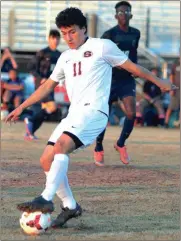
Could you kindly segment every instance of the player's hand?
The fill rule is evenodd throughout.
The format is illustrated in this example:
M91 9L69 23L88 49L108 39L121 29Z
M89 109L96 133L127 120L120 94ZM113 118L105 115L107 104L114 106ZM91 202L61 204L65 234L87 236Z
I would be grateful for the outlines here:
M170 82L171 81L164 81L163 83L162 81L162 86L161 88L160 86L161 90L166 91L170 91L179 89L179 87L178 87Z
M23 110L20 106L18 107L9 114L5 119L5 123L7 123L10 122L8 123L14 122L15 123L19 118L19 117L23 111Z

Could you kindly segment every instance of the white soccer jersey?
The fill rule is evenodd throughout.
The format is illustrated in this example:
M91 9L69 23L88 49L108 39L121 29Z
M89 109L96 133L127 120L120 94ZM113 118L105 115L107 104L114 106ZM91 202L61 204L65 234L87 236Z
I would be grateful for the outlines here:
M50 77L54 81L61 83L65 82L66 87L68 96L71 103L69 110L74 109L74 110L82 108L80 106L89 105L93 109L99 110L107 114L108 114L108 103L110 92L112 73L112 67L114 67L123 64L128 58L112 41L105 39L93 38L89 38L84 44L77 49L70 49L62 53L58 60L53 72Z

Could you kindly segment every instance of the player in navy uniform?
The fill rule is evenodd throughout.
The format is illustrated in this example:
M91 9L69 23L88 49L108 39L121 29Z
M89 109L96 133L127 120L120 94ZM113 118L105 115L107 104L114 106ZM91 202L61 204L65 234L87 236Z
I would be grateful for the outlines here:
M121 161L125 164L129 164L129 157L125 146L125 142L131 133L133 129L136 112L136 87L135 80L131 73L123 69L113 68L112 81L110 97L109 102L110 109L113 102L118 100L118 98L123 101L125 112L126 110L126 116L121 134L117 142L114 147L120 153L120 157ZM139 42L140 36L140 31L137 29L129 26L129 22L132 17L131 8L131 4L125 1L120 1L115 6L116 13L115 17L118 21L118 25L110 29L103 34L102 38L109 39L116 43L119 48L133 61L131 62L137 63L137 50ZM94 155L95 164L99 166L104 166L104 152L102 143L104 138L105 130L97 137L95 150Z
M35 79L35 89L36 89L46 81L51 74L61 53L57 48L59 44L60 39L60 35L59 31L55 29L51 29L49 33L48 43L48 47L45 48L37 52L35 57L29 64L28 68ZM53 90L50 94L39 103L37 105L33 106L33 116L29 117L30 118L26 117L24 121L25 121L26 129L25 139L30 140L36 139L36 136L34 134L36 130L40 127L43 122L48 116L50 114L56 111L56 105L54 99L54 92Z

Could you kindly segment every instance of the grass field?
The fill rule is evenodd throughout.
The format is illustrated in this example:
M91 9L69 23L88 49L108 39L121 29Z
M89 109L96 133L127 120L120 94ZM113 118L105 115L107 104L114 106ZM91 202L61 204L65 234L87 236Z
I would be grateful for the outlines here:
M106 167L96 167L93 162L93 146L71 155L71 159L69 169L69 179L74 195L84 210L83 216L78 219L69 221L66 226L58 230L49 229L46 233L40 236L28 236L24 234L19 225L20 212L16 208L17 203L30 200L39 195L43 191L45 180L45 176L39 164L39 158L46 144L48 137L57 124L45 123L37 133L39 140L34 142L23 141L24 127L23 123L20 122L15 125L10 126L2 123L1 136L1 185L2 189L1 202L1 240L104 240L180 240L180 211L179 207L180 199L180 184L179 180L180 174L180 134L179 130L168 130L156 128L135 128L127 143L128 149L132 160L129 166L125 166L120 162L118 153L114 151L113 145L120 131L120 127L108 127L104 143ZM52 214L52 218L57 216L59 209L59 199L55 197L55 203L56 211Z

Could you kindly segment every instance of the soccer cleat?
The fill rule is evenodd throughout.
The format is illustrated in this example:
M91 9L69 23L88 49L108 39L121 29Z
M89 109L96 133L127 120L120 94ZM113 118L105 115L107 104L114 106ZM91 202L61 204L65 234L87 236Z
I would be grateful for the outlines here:
M120 160L124 163L122 164L127 164L125 165L129 164L130 159L129 158L127 151L126 146L120 147L116 144L115 143L114 147L116 150L117 151L118 151L120 155Z
M32 141L33 140L38 140L38 138L34 135L29 135L27 132L24 137L24 140Z
M23 203L21 203L17 205L17 209L18 209L21 211L30 213L29 212L41 211L43 213L50 213L54 211L54 205L52 201L48 201L46 200L41 196L38 197L31 201Z
M67 221L73 218L76 218L82 215L82 209L81 207L77 202L76 207L76 208L71 210L71 209L67 208L69 207L62 208L62 212L58 215L56 219L52 221L51 227L54 228L59 228L63 226Z
M104 166L104 151L94 151L94 161L97 166Z

